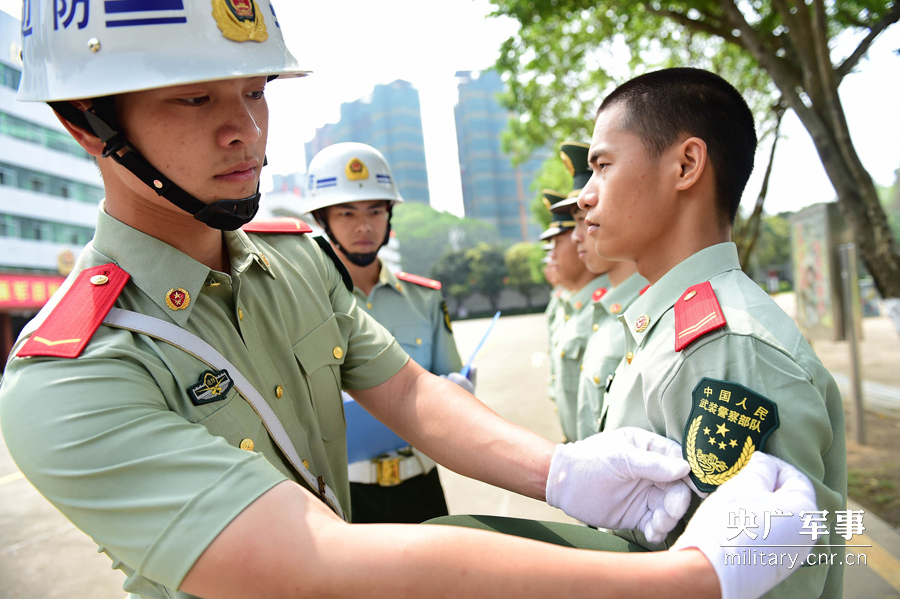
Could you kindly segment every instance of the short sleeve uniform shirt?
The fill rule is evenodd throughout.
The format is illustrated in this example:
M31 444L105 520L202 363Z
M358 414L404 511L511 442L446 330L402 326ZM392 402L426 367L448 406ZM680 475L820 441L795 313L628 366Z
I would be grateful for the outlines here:
M775 403L781 425L770 434L762 450L790 463L808 476L816 491L818 510L827 510L827 526L831 533L819 538L817 543L838 545L820 550L829 553L840 551L843 538L835 534L836 511L846 509L847 477L844 414L838 387L793 322L764 291L741 271L735 244L725 243L706 248L674 267L618 317L625 330L625 351L633 354L632 362L621 361L603 405L603 430L630 426L644 428L683 444L692 405L692 393L703 378L739 385ZM687 288L709 281L727 325L701 336L677 352L674 306L677 301L689 301ZM842 592L842 566L825 564L800 568L766 597L839 597ZM720 430L711 426L710 437L726 446L747 436L747 429L729 419ZM657 550L670 546L682 529L678 526L664 545L650 546L638 532L628 531L622 535ZM725 407L736 410L737 397Z
M78 359L10 358L0 388L0 422L12 457L34 486L74 524L92 537L128 577L124 590L145 597L188 597L175 591L200 554L236 515L273 486L288 479L304 484L273 443L257 413L233 388L219 400L195 406L187 390L198 383L208 366L176 347L137 333L101 325ZM67 283L36 320L43 319L80 270L113 262L132 276L114 306L172 322L204 340L225 356L251 383L273 409L309 470L334 490L345 512L350 509L345 429L340 389L371 389L399 371L409 358L383 327L360 310L331 259L306 235L248 235L240 231L224 233L230 260L230 273L215 272L170 246L109 217L101 208L94 240L86 247ZM181 290L188 299L175 311L165 301L172 290Z

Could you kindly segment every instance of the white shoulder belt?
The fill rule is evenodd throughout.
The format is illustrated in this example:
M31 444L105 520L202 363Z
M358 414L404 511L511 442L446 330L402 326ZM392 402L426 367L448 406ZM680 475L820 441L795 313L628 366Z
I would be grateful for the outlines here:
M177 325L152 317L134 312L112 307L102 324L143 334L170 344L192 355L216 370L227 370L238 393L253 407L276 444L314 493L343 519L347 519L333 491L325 484L323 476L316 478L303 464L286 431L269 405L237 368L208 343Z

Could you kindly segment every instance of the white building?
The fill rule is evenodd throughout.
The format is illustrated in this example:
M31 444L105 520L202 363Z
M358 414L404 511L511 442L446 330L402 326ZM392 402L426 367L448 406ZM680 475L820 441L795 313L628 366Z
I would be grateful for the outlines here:
M0 11L0 355L4 363L12 342L21 328L41 307L62 281L72 262L93 235L98 203L103 195L102 183L98 172L88 155L68 134L46 104L17 102L15 97L22 69L20 21Z

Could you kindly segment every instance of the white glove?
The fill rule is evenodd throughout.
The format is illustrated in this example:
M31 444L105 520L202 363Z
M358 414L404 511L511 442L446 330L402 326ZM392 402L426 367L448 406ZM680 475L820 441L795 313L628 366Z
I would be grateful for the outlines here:
M719 579L723 599L749 599L759 597L780 583L803 564L813 543L812 535L801 535L802 525L799 512L816 510L816 494L808 478L795 468L779 459L757 451L745 467L733 478L722 485L703 502L671 550L698 548L711 563ZM741 564L741 559L765 550L765 546L773 546L765 560L757 559L757 563ZM764 540L765 527L764 523L765 513L777 514L779 510L790 515L774 515L770 517L770 529ZM779 565L769 565L768 556L772 553L779 554ZM757 536L755 540L738 526L742 524L751 524L745 529ZM758 518L754 524L742 519L754 515ZM796 560L781 559L780 555L788 553ZM756 547L726 547L722 545L756 545ZM784 548L776 545L802 546Z
M681 479L689 473L690 467L683 458L680 444L643 429L623 428L598 434L574 443L558 445L552 457L546 491L547 503L588 524L611 529L636 529L641 531L650 542L660 543L676 525L689 506L692 491Z
M459 373L453 372L446 375L440 375L440 376L459 386L470 394L474 395L475 387L474 382L463 376Z

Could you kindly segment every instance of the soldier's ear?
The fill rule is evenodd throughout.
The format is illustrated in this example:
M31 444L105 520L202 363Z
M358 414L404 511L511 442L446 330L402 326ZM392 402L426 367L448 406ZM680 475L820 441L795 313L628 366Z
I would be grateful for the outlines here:
M677 145L675 149L675 157L681 170L676 174L676 190L685 191L695 186L706 171L708 160L708 149L705 141L696 137L690 137Z
M102 157L104 146L103 142L91 132L79 126L72 123L55 111L53 112L69 133L88 153L96 158ZM68 102L81 111L89 109L92 105L90 100L75 100Z

